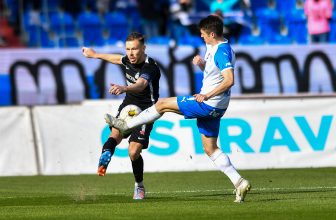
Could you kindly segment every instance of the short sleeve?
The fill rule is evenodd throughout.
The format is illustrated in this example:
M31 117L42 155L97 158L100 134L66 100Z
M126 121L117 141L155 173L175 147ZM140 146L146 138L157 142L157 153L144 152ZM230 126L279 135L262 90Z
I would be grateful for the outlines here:
M121 58L121 62L123 65L127 65L127 56L126 55Z
M215 65L222 71L229 68L234 68L234 66L232 58L232 54L231 50L225 49L227 48L219 47L215 54L214 59Z
M156 70L154 69L152 65L145 65L140 72L140 76L138 76L148 81L149 82L151 82L155 77Z

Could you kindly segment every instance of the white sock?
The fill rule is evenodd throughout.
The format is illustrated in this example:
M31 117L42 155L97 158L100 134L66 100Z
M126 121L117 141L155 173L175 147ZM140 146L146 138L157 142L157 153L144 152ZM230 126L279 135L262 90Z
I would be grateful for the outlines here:
M126 122L128 127L129 128L133 128L139 126L143 124L147 124L152 122L156 120L162 116L163 115L159 114L155 107L155 105L154 105L150 107L141 112L139 115Z
M209 156L210 158L219 169L225 174L226 174L233 184L234 185L236 185L241 177L240 175L233 166L230 161L229 157L219 149L218 149L210 156Z
M135 187L144 187L143 181L142 181L138 183L136 181L135 183Z

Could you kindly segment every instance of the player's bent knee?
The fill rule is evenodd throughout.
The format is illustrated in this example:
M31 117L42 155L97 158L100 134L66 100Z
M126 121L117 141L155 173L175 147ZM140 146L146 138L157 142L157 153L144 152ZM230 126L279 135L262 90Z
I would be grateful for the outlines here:
M164 99L159 99L155 105L156 110L160 113L164 108L165 106L165 99L163 98Z
M140 153L136 151L135 151L130 152L129 150L129 156L132 162L133 161L134 161L139 157Z
M139 157L141 150L137 149L139 148L133 147L134 148L130 147L128 151L130 159L133 161L137 159Z

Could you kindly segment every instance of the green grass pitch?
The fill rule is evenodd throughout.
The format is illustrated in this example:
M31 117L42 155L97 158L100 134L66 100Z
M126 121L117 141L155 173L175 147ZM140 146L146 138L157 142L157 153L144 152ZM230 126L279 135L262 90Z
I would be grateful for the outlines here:
M234 197L232 193L233 188L226 176L219 172L193 172L159 173L145 173L146 194L147 198L143 201L133 201L132 196L134 183L132 174L109 174L104 177L92 175L64 176L3 177L0 178L0 219L32 219L36 220L43 219L77 219L81 220L88 219L175 219L226 219L282 219L336 219L336 168L314 168L309 169L282 169L260 170L246 170L241 172L252 184L252 189L246 198L246 202L239 204L233 203Z

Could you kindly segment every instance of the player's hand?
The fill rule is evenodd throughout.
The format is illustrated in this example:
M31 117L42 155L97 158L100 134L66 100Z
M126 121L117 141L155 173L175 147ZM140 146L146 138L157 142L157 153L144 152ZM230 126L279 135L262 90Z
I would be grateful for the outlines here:
M94 58L96 54L96 53L92 48L82 47L82 52L84 56L90 58Z
M195 94L192 96L196 98L194 99L198 102L202 102L208 100L208 97L206 95L202 94Z
M204 65L204 61L202 57L199 55L197 55L193 58L192 63L195 65L200 66Z
M115 95L119 95L125 92L126 92L126 90L125 86L121 86L116 84L110 84L111 86L109 90L109 93Z

